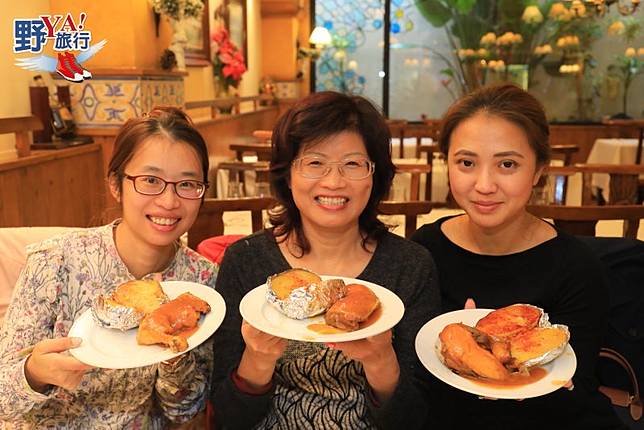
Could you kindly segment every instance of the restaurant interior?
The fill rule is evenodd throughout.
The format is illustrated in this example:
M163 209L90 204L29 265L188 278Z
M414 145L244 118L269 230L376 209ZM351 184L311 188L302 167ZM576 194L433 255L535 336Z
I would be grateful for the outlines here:
M315 91L329 90L364 95L376 104L387 119L392 138L392 156L397 172L387 200L380 204L381 217L401 236L408 237L421 225L461 211L450 197L445 159L437 147L442 115L458 97L485 85L508 81L526 89L543 103L550 123L550 142L554 158L527 209L573 234L644 239L644 23L644 9L638 0L473 2L390 0L114 0L105 3L73 0L29 0L2 4L0 77L0 194L0 323L14 283L24 260L24 246L70 228L104 225L120 215L118 205L108 191L105 175L118 129L130 118L143 115L156 105L177 105L189 114L208 145L210 162L209 187L200 215L185 239L193 249L210 236L251 234L267 225L266 211L274 202L268 180L272 129L277 119L299 99ZM56 55L66 50L76 54L75 67L61 67ZM56 33L68 33L78 38L62 49Z

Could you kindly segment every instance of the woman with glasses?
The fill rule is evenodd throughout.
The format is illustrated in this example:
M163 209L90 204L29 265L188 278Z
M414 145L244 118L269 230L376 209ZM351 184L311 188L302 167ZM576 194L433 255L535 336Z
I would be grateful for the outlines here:
M226 250L219 274L217 289L225 298L228 310L223 324L215 335L215 369L213 379L214 423L225 428L306 429L422 428L429 410L422 393L422 383L416 373L421 367L414 351L414 338L422 323L436 315L439 305L433 263L427 250L391 233L377 217L378 204L388 192L395 170L390 157L390 136L384 119L365 98L322 91L300 101L278 121L273 131L273 148L271 164L271 184L279 205L269 214L272 227L239 241ZM405 315L396 327L379 335L356 341L330 344L290 341L264 333L243 321L238 310L242 297L273 274L301 266L320 274L356 278L378 284L395 292L405 304Z
M0 337L0 418L7 428L48 428L81 429L106 428L166 428L170 422L180 423L188 421L204 408L212 369L212 344L207 342L172 361L131 369L113 369L92 368L71 356L68 350L79 345L82 339L66 337L73 322L91 306L92 299L127 281L141 279L192 281L214 287L217 267L179 242L179 237L189 229L196 217L207 185L208 157L205 142L184 113L175 108L157 108L145 117L128 120L117 135L108 173L109 188L122 209L122 218L102 227L77 230L30 247L26 265L21 274ZM30 354L20 353L34 346Z

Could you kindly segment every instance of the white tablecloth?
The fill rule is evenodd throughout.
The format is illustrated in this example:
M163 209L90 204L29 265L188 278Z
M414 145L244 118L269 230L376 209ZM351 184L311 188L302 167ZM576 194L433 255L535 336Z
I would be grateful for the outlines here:
M595 141L587 160L587 164L634 164L636 155L638 139L616 139L600 138ZM602 188L602 192L606 200L608 200L609 184L609 174L594 174L592 178L592 185Z

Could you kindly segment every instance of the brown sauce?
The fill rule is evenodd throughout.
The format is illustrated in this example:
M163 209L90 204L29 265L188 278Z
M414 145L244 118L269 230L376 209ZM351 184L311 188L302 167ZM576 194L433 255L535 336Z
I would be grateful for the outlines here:
M328 324L322 323L315 323L307 325L308 329L320 334L334 334L347 333L347 331L335 327ZM359 324L359 329L362 329L368 327L373 324L379 319L382 314L382 306L379 306L376 310L372 312L368 319L363 322Z
M530 369L529 374L512 373L508 379L502 380L484 380L467 377L467 379L477 384L492 388L501 389L508 388L512 388L529 384L536 382L546 376L547 372L544 368L539 367Z
M320 334L332 334L347 333L345 331L324 323L315 323L307 325L308 329Z

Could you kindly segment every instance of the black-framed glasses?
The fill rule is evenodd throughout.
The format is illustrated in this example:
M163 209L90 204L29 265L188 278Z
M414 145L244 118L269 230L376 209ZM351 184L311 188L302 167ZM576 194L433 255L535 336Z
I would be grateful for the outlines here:
M337 166L340 173L343 177L352 180L359 180L367 178L375 172L375 163L365 158L349 158L336 162L332 162L323 157L317 156L303 156L293 160L293 165L298 173L305 178L314 179L321 178L329 174L333 166Z
M192 180L185 180L173 182L165 180L159 177L151 175L138 175L134 176L125 174L125 177L133 182L135 191L141 194L150 196L159 195L163 193L168 185L173 185L175 193L181 198L194 200L202 198L208 188L208 184L200 181Z

